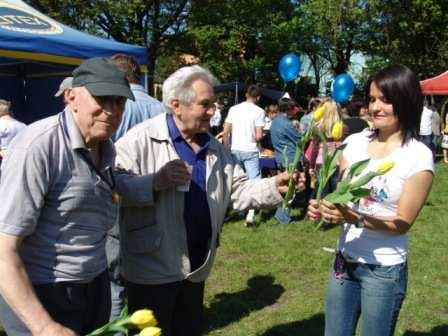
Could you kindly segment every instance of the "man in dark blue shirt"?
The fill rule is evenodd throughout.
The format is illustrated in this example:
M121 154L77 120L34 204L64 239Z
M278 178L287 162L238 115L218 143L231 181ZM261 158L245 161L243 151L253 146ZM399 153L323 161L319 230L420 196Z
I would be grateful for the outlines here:
M277 165L281 170L285 170L289 164L291 164L294 160L297 142L301 139L301 135L297 129L293 125L291 119L296 115L297 107L296 103L292 99L282 98L279 102L279 112L280 112L272 122L270 131L272 144L275 152L275 157ZM287 224L291 222L289 211L280 207L279 207L276 212L274 217L282 224Z
M132 129L116 143L118 155L117 164L124 169L140 174L152 176L152 197L148 206L138 207L124 204L121 218L122 274L127 282L129 312L144 308L152 309L165 336L202 336L204 285L213 265L227 208L232 205L234 209L243 211L251 208L274 207L282 202L281 194L288 190L289 173L282 173L270 178L249 180L240 166L235 163L229 150L208 134L216 100L213 89L215 78L206 70L196 65L181 68L166 79L163 85L163 100L170 112L143 122Z
M279 101L279 112L280 112L272 122L270 131L272 144L274 149L277 166L282 169L286 168L285 161L292 163L295 154L296 144L301 138L299 131L294 127L290 119L294 117L296 104L293 100L284 98Z

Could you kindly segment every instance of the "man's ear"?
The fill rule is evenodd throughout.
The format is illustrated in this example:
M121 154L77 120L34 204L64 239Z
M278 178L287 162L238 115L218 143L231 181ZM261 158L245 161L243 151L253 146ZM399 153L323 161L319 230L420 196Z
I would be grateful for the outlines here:
M69 96L71 93L72 89L66 89L63 93L64 102L67 103L69 102Z
M180 103L178 99L173 99L170 104L170 107L173 112L174 115L178 115L180 113L179 109L180 107Z
M77 93L75 89L69 89L64 92L64 101L65 101L67 105L69 105L71 109L73 112L77 112L76 95Z

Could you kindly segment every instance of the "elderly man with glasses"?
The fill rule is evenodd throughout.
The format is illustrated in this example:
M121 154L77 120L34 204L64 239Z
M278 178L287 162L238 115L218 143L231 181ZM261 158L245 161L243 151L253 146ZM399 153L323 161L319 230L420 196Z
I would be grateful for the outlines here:
M169 111L134 127L116 143L117 151L117 164L138 174L149 174L152 178L152 204L141 207L123 206L121 214L122 274L127 281L129 311L147 307L153 310L165 336L196 336L202 333L204 283L210 272L219 242L221 229L227 209L232 204L235 209L242 210L251 208L274 207L282 201L281 193L287 190L288 174L284 173L268 179L250 180L239 165L235 164L230 152L209 133L210 119L214 113L216 99L213 90L215 79L211 73L199 66L182 67L166 79L163 85L163 101Z

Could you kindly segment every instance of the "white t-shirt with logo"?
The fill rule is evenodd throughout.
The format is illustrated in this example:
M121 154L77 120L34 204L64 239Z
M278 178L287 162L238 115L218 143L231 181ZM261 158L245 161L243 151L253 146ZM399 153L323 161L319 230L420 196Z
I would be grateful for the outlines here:
M255 127L264 127L264 120L265 114L264 110L253 103L249 102L243 102L230 108L225 122L232 125L232 139L231 150L234 150L248 152L259 152L255 137Z
M26 127L27 126L23 123L11 118L7 118L3 117L5 118L0 118L0 149L3 150L7 150L7 148L12 140L22 129Z
M432 153L424 144L412 138L404 145L396 149L384 159L371 159L367 167L360 176L370 171L376 171L379 165L387 161L393 161L396 165L385 174L372 179L365 187L371 188L371 193L369 197L361 199L359 203L351 205L352 209L362 214L374 216L393 216L397 214L398 204L405 180L417 173L423 171L434 171L434 165ZM408 246L408 234L389 233L385 231L377 231L366 228L356 228L354 224L347 223L343 226L343 231L339 240L339 250L350 259L357 262L387 266L399 264L406 261ZM351 135L344 141L347 145L342 154L350 166L355 163L369 158L367 148L370 141L371 131L367 130Z

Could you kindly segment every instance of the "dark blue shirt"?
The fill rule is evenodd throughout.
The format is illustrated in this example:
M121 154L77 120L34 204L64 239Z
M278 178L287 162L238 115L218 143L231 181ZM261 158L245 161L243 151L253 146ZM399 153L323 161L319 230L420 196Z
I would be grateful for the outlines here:
M167 121L170 137L173 142L175 149L181 160L185 161L192 166L192 178L189 190L185 195L184 220L186 227L187 238L189 257L192 271L196 270L204 263L209 247L209 241L211 237L211 223L210 212L207 200L206 187L206 165L205 160L210 138L208 134L204 133L197 134L197 138L200 146L200 150L196 154L182 136L173 119L173 115L167 114Z
M300 140L301 136L297 129L293 126L292 122L288 119L286 115L281 114L274 118L271 124L270 132L272 144L275 152L275 158L278 166L286 169L283 155L286 154L289 163L292 163L294 159L296 148L296 143Z

